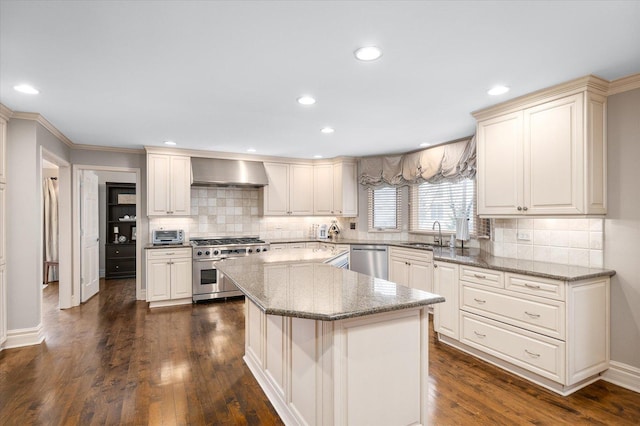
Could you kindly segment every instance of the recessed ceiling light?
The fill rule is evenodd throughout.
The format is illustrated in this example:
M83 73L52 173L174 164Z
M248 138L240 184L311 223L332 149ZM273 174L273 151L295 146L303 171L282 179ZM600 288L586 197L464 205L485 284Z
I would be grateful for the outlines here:
M298 98L297 101L299 103L302 105L312 105L316 103L316 99L310 96L306 95L305 95Z
M421 143L418 145L421 147L426 147L431 145L431 143L425 142Z
M324 157L321 155L314 155L313 158L319 159Z
M14 86L14 90L15 90L22 93L29 94L39 94L39 90L38 90L31 86L27 84L22 84Z
M172 141L164 141L164 144L168 145L173 146L177 145L176 142Z
M510 89L509 87L500 85L497 85L490 89L487 93L490 95L494 96L501 95L508 92Z
M248 147L247 152L253 153L256 152L256 149L254 148L249 148Z
M359 60L364 61L373 61L379 59L382 55L381 49L376 46L367 46L357 49L354 53L355 57Z
M320 130L320 131L325 134L330 134L335 132L335 129L331 127L325 127Z

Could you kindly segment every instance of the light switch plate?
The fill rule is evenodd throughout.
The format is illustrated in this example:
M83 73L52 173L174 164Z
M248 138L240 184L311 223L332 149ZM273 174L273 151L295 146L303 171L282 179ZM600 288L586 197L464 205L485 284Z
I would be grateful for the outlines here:
M531 234L528 232L518 232L517 235L517 239L519 240L526 241L530 241L531 239Z

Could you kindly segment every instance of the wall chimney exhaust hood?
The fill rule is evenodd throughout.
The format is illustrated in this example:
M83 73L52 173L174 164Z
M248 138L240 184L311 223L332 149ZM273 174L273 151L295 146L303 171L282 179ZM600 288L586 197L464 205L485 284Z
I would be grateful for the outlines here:
M204 158L192 157L191 161L193 181L192 185L197 186L231 186L254 187L261 187L268 184L268 180L263 162L257 161L233 160L226 159Z

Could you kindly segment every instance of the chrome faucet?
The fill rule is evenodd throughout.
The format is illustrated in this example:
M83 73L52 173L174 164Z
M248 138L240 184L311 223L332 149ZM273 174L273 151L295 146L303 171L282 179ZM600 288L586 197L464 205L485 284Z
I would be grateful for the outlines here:
M434 243L437 243L438 246L442 246L442 237L441 226L440 222L436 220L436 221L433 222L432 230L435 230L435 226L437 223L438 227L438 235L437 240L435 236L434 238Z

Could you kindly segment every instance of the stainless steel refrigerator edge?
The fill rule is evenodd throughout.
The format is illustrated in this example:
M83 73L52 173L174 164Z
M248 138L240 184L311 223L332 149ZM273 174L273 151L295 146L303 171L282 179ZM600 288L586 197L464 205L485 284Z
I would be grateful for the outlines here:
M388 257L387 246L377 245L351 245L350 254L350 270L378 278L384 279L388 279Z

